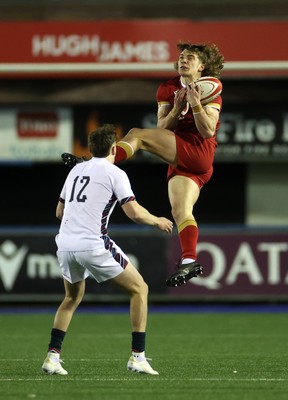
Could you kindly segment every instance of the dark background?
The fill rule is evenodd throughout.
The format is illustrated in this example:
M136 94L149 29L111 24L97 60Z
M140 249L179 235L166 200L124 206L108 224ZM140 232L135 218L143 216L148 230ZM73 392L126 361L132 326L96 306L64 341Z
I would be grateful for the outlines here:
M52 0L0 0L0 17L2 21L56 20L84 20L124 19L183 18L198 21L204 20L271 19L280 21L288 18L288 2L284 0L234 0L219 2L212 0L161 0L157 1L123 0ZM124 108L132 102L154 107L156 112L155 94L160 80L122 79L109 80L69 79L15 79L0 80L0 106L47 105L73 107L76 115L74 136L79 135L83 143L85 136L83 132L87 110L99 105L106 108L110 123L109 105L116 104ZM59 163L0 164L1 188L0 199L0 225L53 225L58 223L55 217L55 209L60 191L68 171L59 159ZM215 162L213 178L202 190L201 197L194 210L196 219L202 223L230 224L244 223L247 191L246 182L249 163L236 161L234 162ZM287 103L288 80L284 77L274 78L253 76L253 78L223 78L223 105L225 110L239 108L243 105L253 108L269 103L274 108ZM154 213L171 216L167 194L166 175L166 165L159 163L144 163L131 161L120 165L128 174L138 201ZM118 206L111 217L111 223L130 223ZM285 38L278 38L285 45Z
M38 163L29 165L1 166L2 188L0 215L1 225L51 225L58 224L55 214L56 206L61 189L69 169L61 163L57 164ZM197 219L203 223L243 223L245 214L245 164L237 163L216 163L214 173L209 183L202 189L201 198L196 205L194 212ZM155 214L171 218L170 206L168 200L166 178L167 165L160 163L127 162L121 164L121 168L125 170L129 177L138 202ZM132 223L120 208L116 207L110 219L110 223Z

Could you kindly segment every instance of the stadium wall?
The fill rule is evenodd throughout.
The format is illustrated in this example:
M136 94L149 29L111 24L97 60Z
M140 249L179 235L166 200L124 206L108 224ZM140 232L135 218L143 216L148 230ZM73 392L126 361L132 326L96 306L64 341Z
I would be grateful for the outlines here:
M179 241L175 231L172 237L149 228L117 226L110 228L110 235L129 256L150 287L150 302L241 302L260 301L271 302L288 301L288 229L271 228L248 229L241 226L200 227L200 236L197 250L200 261L204 267L203 277L195 279L178 288L170 288L165 285L165 280L174 270L180 255ZM56 247L54 238L57 233L57 228L35 228L24 227L16 229L0 229L0 303L44 303L58 301L63 298L63 283L56 255ZM88 277L84 301L90 303L120 303L129 301L127 296L109 283L97 284Z

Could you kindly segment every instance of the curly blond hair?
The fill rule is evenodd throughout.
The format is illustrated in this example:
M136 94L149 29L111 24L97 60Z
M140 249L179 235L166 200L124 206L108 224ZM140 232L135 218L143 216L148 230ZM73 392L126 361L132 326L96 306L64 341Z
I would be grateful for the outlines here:
M211 76L219 78L220 77L220 73L223 68L224 60L224 56L220 52L216 44L212 43L193 44L191 43L180 42L176 45L180 53L186 49L187 50L192 53L197 54L199 60L206 66L202 72L202 76ZM178 70L178 60L174 64L175 69Z

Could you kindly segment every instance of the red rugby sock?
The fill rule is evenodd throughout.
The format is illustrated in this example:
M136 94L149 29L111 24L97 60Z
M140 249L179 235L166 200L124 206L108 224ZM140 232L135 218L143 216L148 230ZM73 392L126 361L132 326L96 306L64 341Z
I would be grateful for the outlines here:
M116 146L116 150L115 163L116 164L124 160L128 159L133 156L134 152L134 150L132 146L128 143L126 142L119 141Z
M198 239L198 229L196 221L191 219L191 220L184 221L178 228L178 232L182 253L182 259L186 258L190 258L196 260L197 258L196 247Z

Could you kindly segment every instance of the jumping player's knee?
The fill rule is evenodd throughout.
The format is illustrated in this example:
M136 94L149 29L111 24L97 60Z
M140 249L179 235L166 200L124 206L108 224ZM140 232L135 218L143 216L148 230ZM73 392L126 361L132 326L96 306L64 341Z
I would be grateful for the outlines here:
M180 206L173 206L171 209L171 213L177 225L185 219L185 215L186 215L184 211L186 210L182 210Z
M141 129L137 128L133 128L129 130L127 134L127 135L135 137L138 136L141 131Z

